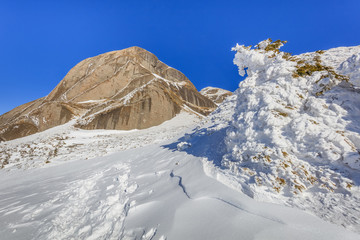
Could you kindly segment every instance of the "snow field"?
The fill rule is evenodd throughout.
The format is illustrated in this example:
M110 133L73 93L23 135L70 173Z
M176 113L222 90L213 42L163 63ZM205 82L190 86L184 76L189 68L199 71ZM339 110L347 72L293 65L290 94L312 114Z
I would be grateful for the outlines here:
M0 221L4 227L0 231L1 236L5 239L240 239L303 239L358 239L358 234L347 231L341 227L327 223L302 211L268 203L261 203L219 182L214 176L221 175L217 168L205 159L172 149L169 145L163 146L157 144L137 149L131 149L107 156L86 160L78 160L59 165L51 165L46 168L29 169L25 171L11 171L1 175L0 180L10 184L1 186Z

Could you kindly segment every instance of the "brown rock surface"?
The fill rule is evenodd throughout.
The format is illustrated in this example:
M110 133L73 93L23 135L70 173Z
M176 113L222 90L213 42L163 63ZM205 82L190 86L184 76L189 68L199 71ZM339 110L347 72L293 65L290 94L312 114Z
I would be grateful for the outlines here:
M142 129L157 125L172 118L183 109L201 114L206 115L217 107L213 102L198 92L193 84L179 71L159 61L155 55L139 47L133 47L122 50L110 52L94 57L83 60L68 72L64 78L49 95L18 107L0 116L0 139L9 140L29 135L68 122L73 118L75 126L86 129Z
M201 90L200 93L210 99L217 104L219 104L223 102L227 97L233 95L233 93L227 90L221 89L222 88L210 87L206 87Z

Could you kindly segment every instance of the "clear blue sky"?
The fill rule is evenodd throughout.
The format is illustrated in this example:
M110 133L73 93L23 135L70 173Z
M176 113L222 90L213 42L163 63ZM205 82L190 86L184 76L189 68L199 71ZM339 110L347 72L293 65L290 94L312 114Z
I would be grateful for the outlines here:
M229 50L237 43L251 45L267 38L288 40L288 45L283 49L295 54L340 46L360 45L360 0L311 0L293 1L289 0L223 1L173 1L169 0L147 1L105 1L66 1L15 1L1 0L0 5L0 115L19 105L47 95L60 81L71 68L83 59L114 50L118 50L133 46L139 46L150 51L167 64L183 72L195 85L199 90L206 86L218 86L232 91L237 88L240 78L232 62L234 53Z

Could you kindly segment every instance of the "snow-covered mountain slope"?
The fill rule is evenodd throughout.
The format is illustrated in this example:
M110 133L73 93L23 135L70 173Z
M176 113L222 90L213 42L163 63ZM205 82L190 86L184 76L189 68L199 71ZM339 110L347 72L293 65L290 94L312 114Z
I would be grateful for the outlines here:
M234 62L239 66L239 73L244 76L246 67L248 76L240 85L234 96L222 105L193 133L181 139L182 145L192 146L185 151L196 155L207 157L222 169L223 173L238 183L238 189L257 200L278 203L303 209L329 221L358 232L360 228L360 96L359 88L360 47L339 48L293 56L277 51L283 42L264 41L255 49L238 45L235 49L237 51ZM208 143L207 147L202 146L204 140Z
M202 119L199 116L183 111L171 120L165 122L160 125L146 129L125 131L119 130L83 130L74 127L74 120L66 124L55 127L48 130L25 137L5 142L0 142L0 159L3 163L2 167L4 171L11 171L17 169L26 169L62 163L73 160L84 159L84 160L107 155L115 152L133 148L137 148L151 144L158 143L175 137L184 132L184 130L197 123Z
M25 171L1 171L0 181L7 184L0 184L0 239L162 239L318 239L358 239L359 235L324 221L303 211L269 203L262 203L250 198L242 193L219 182L217 178L228 178L206 159L183 152L176 151L176 146L170 142L165 145L157 144L119 152L112 155L86 160L78 160L59 165L50 164L48 168L36 168ZM226 184L231 186L232 182L230 179Z

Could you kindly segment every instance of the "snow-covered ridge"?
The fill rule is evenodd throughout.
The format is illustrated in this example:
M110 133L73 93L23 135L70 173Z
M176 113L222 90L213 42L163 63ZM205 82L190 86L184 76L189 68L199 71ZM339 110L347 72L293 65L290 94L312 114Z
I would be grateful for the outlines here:
M239 68L240 75L244 75L247 68L248 77L239 84L239 89L235 91L235 96L224 103L192 134L180 140L192 146L184 151L208 158L221 168L225 177L219 178L227 182L231 179L237 183L237 188L257 200L279 203L304 209L317 215L326 220L359 232L360 220L360 144L360 94L358 90L358 76L360 46L356 47L334 49L293 56L278 50L284 42L265 40L253 48L238 45L234 48L236 52L234 62ZM203 146L204 141L208 146Z

